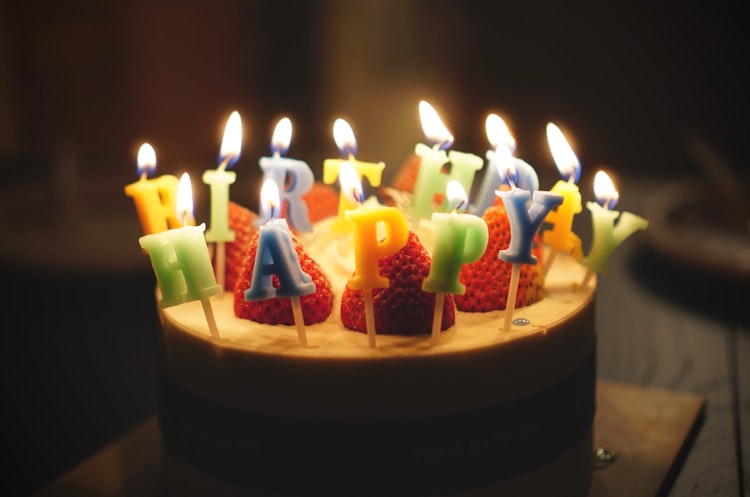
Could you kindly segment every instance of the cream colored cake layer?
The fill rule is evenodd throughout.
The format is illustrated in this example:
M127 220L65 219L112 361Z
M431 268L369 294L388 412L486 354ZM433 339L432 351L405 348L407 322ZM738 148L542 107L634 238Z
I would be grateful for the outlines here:
M215 339L210 336L201 304L196 301L161 310L164 335L164 358L167 375L180 386L204 398L226 405L272 415L326 419L402 419L453 413L514 400L551 386L576 370L595 348L594 306L595 279L584 289L578 287L585 274L584 268L567 256L559 255L548 273L544 300L532 305L515 309L514 318L528 320L526 325L514 324L510 330L502 331L504 311L481 313L457 313L455 326L442 334L438 343L433 346L428 337L401 337L378 335L376 349L368 347L367 335L345 329L339 321L340 288L335 291L336 308L327 322L306 328L309 347L300 347L295 327L263 325L233 316L233 295L227 293L210 299L221 337Z

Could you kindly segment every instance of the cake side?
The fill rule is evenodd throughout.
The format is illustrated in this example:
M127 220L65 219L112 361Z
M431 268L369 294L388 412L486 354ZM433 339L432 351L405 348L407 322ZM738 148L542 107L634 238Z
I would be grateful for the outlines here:
M594 351L594 287L578 289L569 281L580 281L585 272L575 261L561 256L548 277L548 293L541 302L516 310L515 319L526 319L529 324L501 331L503 311L483 313L457 313L455 326L443 334L434 347L426 337L379 336L377 349L368 348L366 336L343 328L337 321L335 311L327 323L307 327L309 347L300 347L295 327L263 325L234 317L231 309L231 294L225 294L211 299L220 334L218 340L210 336L200 303L194 302L159 310L163 327L165 372L178 384L189 391L218 403L270 415L335 419L398 419L445 414L505 402L534 393L569 375ZM419 389L403 388L405 378Z

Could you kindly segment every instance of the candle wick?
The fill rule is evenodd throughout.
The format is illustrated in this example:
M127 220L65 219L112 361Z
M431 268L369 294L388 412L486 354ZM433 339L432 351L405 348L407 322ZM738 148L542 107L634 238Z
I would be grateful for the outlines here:
M147 170L145 170L141 173L140 177L140 181L144 181L148 178L148 174Z

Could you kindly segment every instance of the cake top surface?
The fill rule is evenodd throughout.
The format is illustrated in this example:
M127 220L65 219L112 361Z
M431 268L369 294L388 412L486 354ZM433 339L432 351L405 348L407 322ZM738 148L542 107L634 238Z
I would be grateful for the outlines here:
M211 338L201 302L194 301L161 310L163 318L196 337L212 341L222 348L232 348L260 354L279 355L293 357L311 357L353 359L437 355L494 346L503 343L543 336L552 328L569 317L576 314L594 298L594 282L584 289L579 286L585 275L585 268L568 256L559 255L551 268L545 282L545 296L541 301L529 306L516 308L514 312L514 325L507 331L502 330L504 311L499 310L481 313L456 312L456 325L443 333L436 344L432 345L429 336L401 336L379 335L377 348L368 348L367 335L348 330L341 324L339 309L342 288L340 279L334 286L334 310L326 322L306 327L309 347L300 347L296 326L266 325L235 317L233 310L233 296L229 292L210 298L219 331L219 338Z

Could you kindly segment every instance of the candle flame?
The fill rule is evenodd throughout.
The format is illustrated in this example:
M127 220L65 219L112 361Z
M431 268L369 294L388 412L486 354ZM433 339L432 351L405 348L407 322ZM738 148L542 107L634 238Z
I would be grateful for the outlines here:
M137 156L137 172L139 176L151 177L156 169L156 154L153 146L148 143L143 143L140 147Z
M232 166L240 158L242 139L242 125L240 116L237 111L233 111L230 115L227 121L219 153L218 162L220 168L227 168Z
M361 182L357 173L353 166L348 162L343 162L340 167L339 172L339 181L341 190L349 201L353 204L362 204L364 200L364 195Z
M355 156L357 152L357 143L352 128L346 120L339 118L334 121L333 132L334 140L342 156L347 159Z
M272 179L266 179L262 185L260 194L261 200L261 211L262 218L266 220L279 217L280 211L280 198L278 184Z
M461 211L466 209L468 202L466 193L461 183L455 180L450 180L447 185L446 190L446 194L449 210L456 211Z
M613 182L606 172L600 170L596 172L594 179L594 193L598 203L609 210L613 209L616 205L619 199L619 194Z
M284 117L277 122L272 136L271 145L271 151L273 154L277 153L281 155L285 155L290 145L292 134L292 122L288 117Z
M503 119L496 114L492 113L486 117L485 126L486 134L489 142L494 150L501 143L505 143L513 153L516 149L516 141Z
M546 131L549 147L557 168L563 179L577 183L579 179L581 166L579 161L562 132L554 123L549 122L546 127Z
M181 176L179 181L176 202L176 216L179 222L184 226L191 224L193 217L193 200L191 182L189 174L186 172Z
M515 188L518 183L518 172L515 164L515 160L509 147L506 143L500 142L495 151L495 164L499 175L503 183L511 186L511 188Z
M427 102L423 100L419 102L419 113L423 132L426 138L433 146L438 145L440 149L444 150L449 148L453 144L454 138L453 136L443 123L434 108Z

